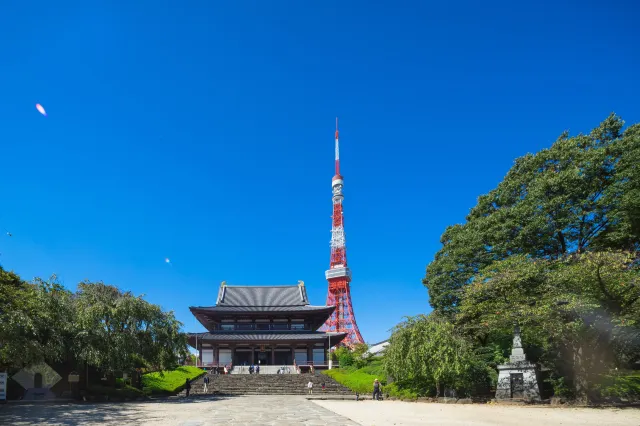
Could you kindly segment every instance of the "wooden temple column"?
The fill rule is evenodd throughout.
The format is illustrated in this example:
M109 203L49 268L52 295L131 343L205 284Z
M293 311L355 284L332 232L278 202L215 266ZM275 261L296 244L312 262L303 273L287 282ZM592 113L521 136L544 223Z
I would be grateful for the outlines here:
M254 365L255 363L255 354L256 348L257 347L253 346L251 348L251 365Z
M291 363L293 366L295 359L295 347L293 344L291 347Z
M307 358L308 364L313 361L313 345L307 345Z
M273 346L271 346L271 365L275 365L275 347Z

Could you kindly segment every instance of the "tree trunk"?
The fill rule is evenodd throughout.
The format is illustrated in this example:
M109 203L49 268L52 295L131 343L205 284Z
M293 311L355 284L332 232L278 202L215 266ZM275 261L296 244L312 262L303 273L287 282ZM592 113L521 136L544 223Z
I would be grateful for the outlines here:
M436 398L440 397L440 383L437 379L436 382Z
M576 397L579 402L588 403L588 389L587 370L585 367L584 350L581 344L580 346L574 347L574 371L575 383Z

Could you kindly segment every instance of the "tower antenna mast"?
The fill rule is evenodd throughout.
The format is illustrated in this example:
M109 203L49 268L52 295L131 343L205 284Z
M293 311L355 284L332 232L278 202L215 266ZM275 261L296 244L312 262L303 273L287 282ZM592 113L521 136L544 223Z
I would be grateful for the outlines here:
M357 325L353 309L350 290L351 272L347 264L343 209L342 204L344 197L342 193L343 183L343 178L340 173L339 142L338 120L336 116L335 147L335 174L332 179L332 196L333 210L330 249L331 247L330 268L324 273L328 283L327 305L336 307L334 311L323 326L323 330L330 332L347 333L346 337L343 341L343 345L350 346L364 342Z

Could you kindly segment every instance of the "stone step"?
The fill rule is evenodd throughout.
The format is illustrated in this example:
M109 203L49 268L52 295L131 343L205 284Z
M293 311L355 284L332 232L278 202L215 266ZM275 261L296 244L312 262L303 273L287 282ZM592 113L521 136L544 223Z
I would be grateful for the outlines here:
M190 394L196 395L211 394L220 394L241 395L245 394L270 395L305 395L309 393L308 389L285 389L281 390L267 389L210 389L206 392L203 390L196 390L196 392L192 388ZM318 389L313 389L313 395L354 395L354 392L329 392L327 391L323 392Z
M307 386L227 386L213 385L209 385L208 388L219 389L248 389L246 388L255 389L300 389L302 388L307 389ZM344 390L344 388L335 386L325 386L325 390L329 391L338 390ZM192 386L191 388L192 390L199 389L204 389L204 386L197 386L199 387ZM321 389L321 386L314 386L313 390L314 389Z
M342 396L354 395L354 393L328 376L311 374L304 374L264 375L260 374L256 375L236 374L234 375L209 375L210 381L207 394L254 395L308 395L307 385L310 380L314 384L313 395ZM203 377L192 383L190 394L197 395L205 395ZM325 386L325 391L321 387L323 382ZM184 395L185 391L180 394Z
M220 390L241 390L245 389L266 391L267 390L280 391L289 390L293 391L300 390L305 390L309 389L305 387L223 387L209 386L209 389ZM352 391L338 388L325 388L325 392L346 392L348 393ZM192 388L192 391L205 389L203 388ZM322 391L322 388L312 388L315 390Z
M261 388L234 388L226 387L222 388L216 387L208 387L209 391L228 392L255 391L265 393L269 393L290 392L297 393L301 392L304 393L308 392L308 388L273 388L269 387ZM314 388L314 392L315 391L323 393L329 393L352 394L351 390L333 389L325 389L324 391L318 388ZM203 392L204 388L193 389L192 387L191 392Z

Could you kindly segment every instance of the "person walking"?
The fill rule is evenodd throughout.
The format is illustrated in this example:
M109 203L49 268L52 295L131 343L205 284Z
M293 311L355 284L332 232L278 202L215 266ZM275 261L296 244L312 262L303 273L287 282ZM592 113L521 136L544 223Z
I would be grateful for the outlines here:
M378 400L380 395L380 383L378 379L377 378L374 380L373 387L373 398L374 400Z
M208 393L209 376L207 375L206 374L203 381L204 383L204 393Z
M308 394L311 395L312 395L313 387L313 382L310 380L308 383L307 388L308 386Z
M189 397L190 389L191 391L191 384L188 378L187 377L185 385L186 393L186 397Z

